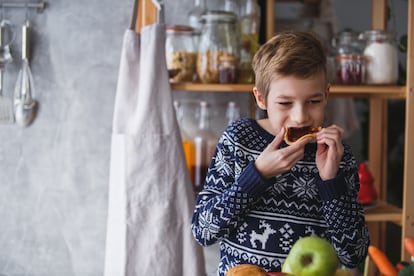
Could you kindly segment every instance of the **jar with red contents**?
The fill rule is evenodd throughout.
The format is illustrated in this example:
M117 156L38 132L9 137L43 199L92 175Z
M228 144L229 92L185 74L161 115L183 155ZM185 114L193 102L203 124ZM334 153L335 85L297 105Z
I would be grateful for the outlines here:
M359 55L355 55L349 54L351 55L337 55L335 59L335 66L336 64L335 71L336 72L335 79L335 83L341 85L357 85L365 83L365 60L363 56Z
M332 41L332 45L334 49L335 61L335 72L334 83L341 85L357 85L365 83L365 59L362 54L363 49L363 45L360 39L358 38L359 34L351 32L345 31L340 33L339 33L334 37Z

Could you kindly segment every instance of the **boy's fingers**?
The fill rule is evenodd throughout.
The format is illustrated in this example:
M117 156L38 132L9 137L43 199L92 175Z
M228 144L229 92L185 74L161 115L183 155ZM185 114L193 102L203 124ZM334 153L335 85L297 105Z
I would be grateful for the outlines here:
M277 150L279 147L284 138L284 128L282 128L276 135L274 139L268 144L267 148L273 150Z
M297 146L295 147L301 148L305 146L305 145L314 141L315 141L315 138L313 137L306 137L304 138L299 140L292 144L292 146Z
M282 128L281 129L278 134L277 134L273 140L269 145L272 149L277 149L280 145L284 138L284 134L285 130L286 129Z

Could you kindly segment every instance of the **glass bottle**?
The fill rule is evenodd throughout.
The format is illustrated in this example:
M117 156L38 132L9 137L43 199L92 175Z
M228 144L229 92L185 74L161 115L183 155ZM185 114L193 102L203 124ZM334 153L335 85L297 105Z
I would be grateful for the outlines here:
M195 146L195 161L193 169L194 177L195 175L194 188L195 192L200 192L203 188L206 177L207 171L214 153L218 140L214 132L210 126L210 109L209 104L205 101L200 101L200 112L199 123L198 128L195 133L193 139Z
M183 82L189 82L193 81L194 76L195 72L196 56L196 52L192 37L193 28L186 26L171 26L166 29L166 60L168 72L169 74L170 82L174 83Z
M251 61L259 46L259 39L260 17L260 7L258 4L257 0L246 0L246 4L242 13L240 21L241 36L240 65L240 83L254 83L254 73L251 66Z
M240 118L240 112L239 108L235 102L231 101L229 102L228 103L226 113L227 123L228 125L234 121Z
M193 40L196 47L198 46L199 39L202 27L201 18L201 17L207 10L206 0L195 0L193 8L189 11L188 16L188 20L189 24L193 29Z
M197 56L196 69L198 77L202 83L219 83L219 61L225 57L229 58L232 57L238 64L239 56L239 45L238 41L236 16L233 12L219 11L209 11L202 16L203 26L200 38Z
M396 84L398 80L398 50L396 37L396 33L379 30L370 30L361 34L360 37L365 43L365 47L363 53L364 57L367 59L366 70L366 84Z
M186 164L192 185L194 182L194 172L193 168L195 163L195 145L193 140L184 128L183 123L184 111L182 106L180 102L178 101L174 101L174 105L176 112L177 121L180 129L182 143Z

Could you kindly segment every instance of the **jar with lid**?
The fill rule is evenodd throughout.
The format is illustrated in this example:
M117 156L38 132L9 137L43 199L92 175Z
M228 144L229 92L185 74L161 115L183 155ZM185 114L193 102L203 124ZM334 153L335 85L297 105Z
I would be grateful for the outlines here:
M334 83L342 85L357 85L365 83L365 59L362 55L363 45L358 38L359 34L353 32L346 31L338 33L334 36L331 43L333 48L334 58Z
M221 59L225 57L234 59L237 65L239 58L238 27L235 13L224 11L207 11L202 17L203 26L199 43L197 56L196 69L198 77L202 83L219 83L219 64Z
M166 60L170 81L174 83L181 82L189 82L193 81L195 73L196 61L196 51L193 40L192 36L193 28L186 26L180 26L178 25L176 26L167 27L166 32Z
M360 37L365 43L363 54L367 61L366 68L366 84L396 84L398 80L398 50L396 37L396 33L380 30L369 30L360 34Z

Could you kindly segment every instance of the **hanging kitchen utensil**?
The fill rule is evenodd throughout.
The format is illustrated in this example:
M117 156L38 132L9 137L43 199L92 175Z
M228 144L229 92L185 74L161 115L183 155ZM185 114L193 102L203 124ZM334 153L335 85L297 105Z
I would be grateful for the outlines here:
M14 100L15 110L15 116L16 122L19 126L23 127L27 127L32 123L36 116L38 106L37 101L32 97L35 93L34 84L30 68L29 61L29 33L30 25L28 20L26 20L22 27L22 67L19 73L16 84L15 89L15 96Z
M10 46L14 40L15 37L14 26L9 20L3 19L2 19L0 23L0 38L1 42L0 51L0 64L3 65L13 62L13 57L11 53L11 49Z
M4 70L3 66L0 66L0 124L10 124L14 122L13 106L12 101L12 100L8 98L3 96L3 70Z
M10 48L9 46L13 40L13 35L12 24L7 20L2 19L0 23L0 124L10 124L14 122L13 105L12 100L8 98L3 96L3 84L4 68L6 64L12 62L12 56L10 52Z

